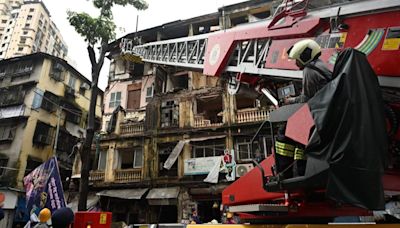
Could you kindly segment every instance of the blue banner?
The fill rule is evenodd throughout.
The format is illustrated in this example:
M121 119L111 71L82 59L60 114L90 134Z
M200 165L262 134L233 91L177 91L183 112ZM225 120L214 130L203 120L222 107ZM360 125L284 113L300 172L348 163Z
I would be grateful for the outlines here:
M38 215L41 209L46 208L50 209L52 213L57 209L66 206L64 196L63 190L56 157L53 157L47 161L39 166L26 176L24 178L24 185L26 193L27 209L30 214L34 213Z

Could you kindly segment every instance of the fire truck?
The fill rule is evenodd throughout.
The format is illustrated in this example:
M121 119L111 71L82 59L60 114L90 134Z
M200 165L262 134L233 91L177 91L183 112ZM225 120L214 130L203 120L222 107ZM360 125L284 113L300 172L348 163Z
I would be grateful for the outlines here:
M315 40L322 48L321 60L333 71L342 50L350 48L363 53L377 76L384 103L381 108L385 110L386 131L388 142L387 154L389 158L382 175L378 174L386 202L398 199L400 192L400 133L399 129L400 97L400 61L400 0L384 0L350 1L313 10L307 10L308 1L285 0L277 9L273 16L268 19L216 32L122 48L124 50L140 57L143 61L156 64L168 65L201 71L206 75L227 78L228 92L233 95L245 91L264 94L277 100L296 93L297 87L302 78L302 73L293 61L288 60L287 50L297 41L307 38ZM296 223L328 221L333 218L344 216L371 216L374 209L340 200L333 200L326 197L331 176L323 176L325 185L317 186L303 177L297 177L285 180L280 178L274 170L276 159L273 154L264 160L254 169L234 182L223 191L222 202L230 212L236 212L244 222L257 223ZM302 111L302 105L297 105L289 114L284 112L275 114L277 119L282 118L289 123L291 119L297 123L296 127L310 130L313 124L308 115L297 115L297 118L291 118ZM274 132L273 119L261 124L259 131L268 129ZM380 186L370 186L364 192L379 191ZM350 197L359 198L356 192L346 192ZM305 145L310 136L306 131ZM276 110L292 109L284 106ZM365 177L354 178L355 183ZM329 170L329 161L326 168Z

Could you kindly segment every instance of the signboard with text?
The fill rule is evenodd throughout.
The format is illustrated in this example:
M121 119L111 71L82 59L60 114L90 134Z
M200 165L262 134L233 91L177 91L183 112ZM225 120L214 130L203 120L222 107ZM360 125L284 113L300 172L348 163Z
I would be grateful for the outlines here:
M30 214L34 213L38 214L42 208L48 208L53 212L59 208L66 206L64 196L63 190L56 157L53 157L47 161L39 166L26 176L24 178L24 186L26 193L27 209Z
M201 175L208 174L216 164L217 162L221 162L221 158L220 156L217 156L213 157L205 157L188 159L184 161L184 175Z

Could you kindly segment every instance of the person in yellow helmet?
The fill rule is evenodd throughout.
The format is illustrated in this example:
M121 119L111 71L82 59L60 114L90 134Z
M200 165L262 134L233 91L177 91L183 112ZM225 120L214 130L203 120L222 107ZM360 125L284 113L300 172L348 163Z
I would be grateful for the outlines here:
M284 103L286 104L299 103L303 103L314 96L316 92L320 90L324 86L332 79L332 73L326 66L319 58L321 54L321 49L319 45L314 40L310 39L305 39L296 43L287 51L289 59L292 59L296 61L296 65L303 71L302 90L302 94L296 97L285 98Z
M51 211L47 208L43 208L39 213L38 217L39 221L39 223L32 227L37 228L46 228L51 227L48 225L49 219L50 221L52 214L51 216Z

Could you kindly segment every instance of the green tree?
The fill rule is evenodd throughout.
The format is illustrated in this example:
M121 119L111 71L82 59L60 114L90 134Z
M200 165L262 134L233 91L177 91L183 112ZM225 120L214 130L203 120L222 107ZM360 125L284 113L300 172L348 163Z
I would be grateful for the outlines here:
M100 72L103 65L106 54L109 50L108 43L115 38L115 29L116 27L113 21L112 7L115 5L128 6L130 5L139 10L144 10L148 8L147 2L143 0L92 0L94 6L100 10L100 15L97 17L93 17L84 12L80 13L69 11L67 12L69 22L84 39L87 44L88 55L91 63L91 74L92 78L90 103L88 117L88 122L86 132L86 137L83 146L83 148L80 153L82 164L80 185L79 192L79 199L78 210L83 211L87 209L87 198L89 187L90 156L91 146L94 134L95 110L98 92L98 81ZM96 56L96 49L98 50L97 57Z

